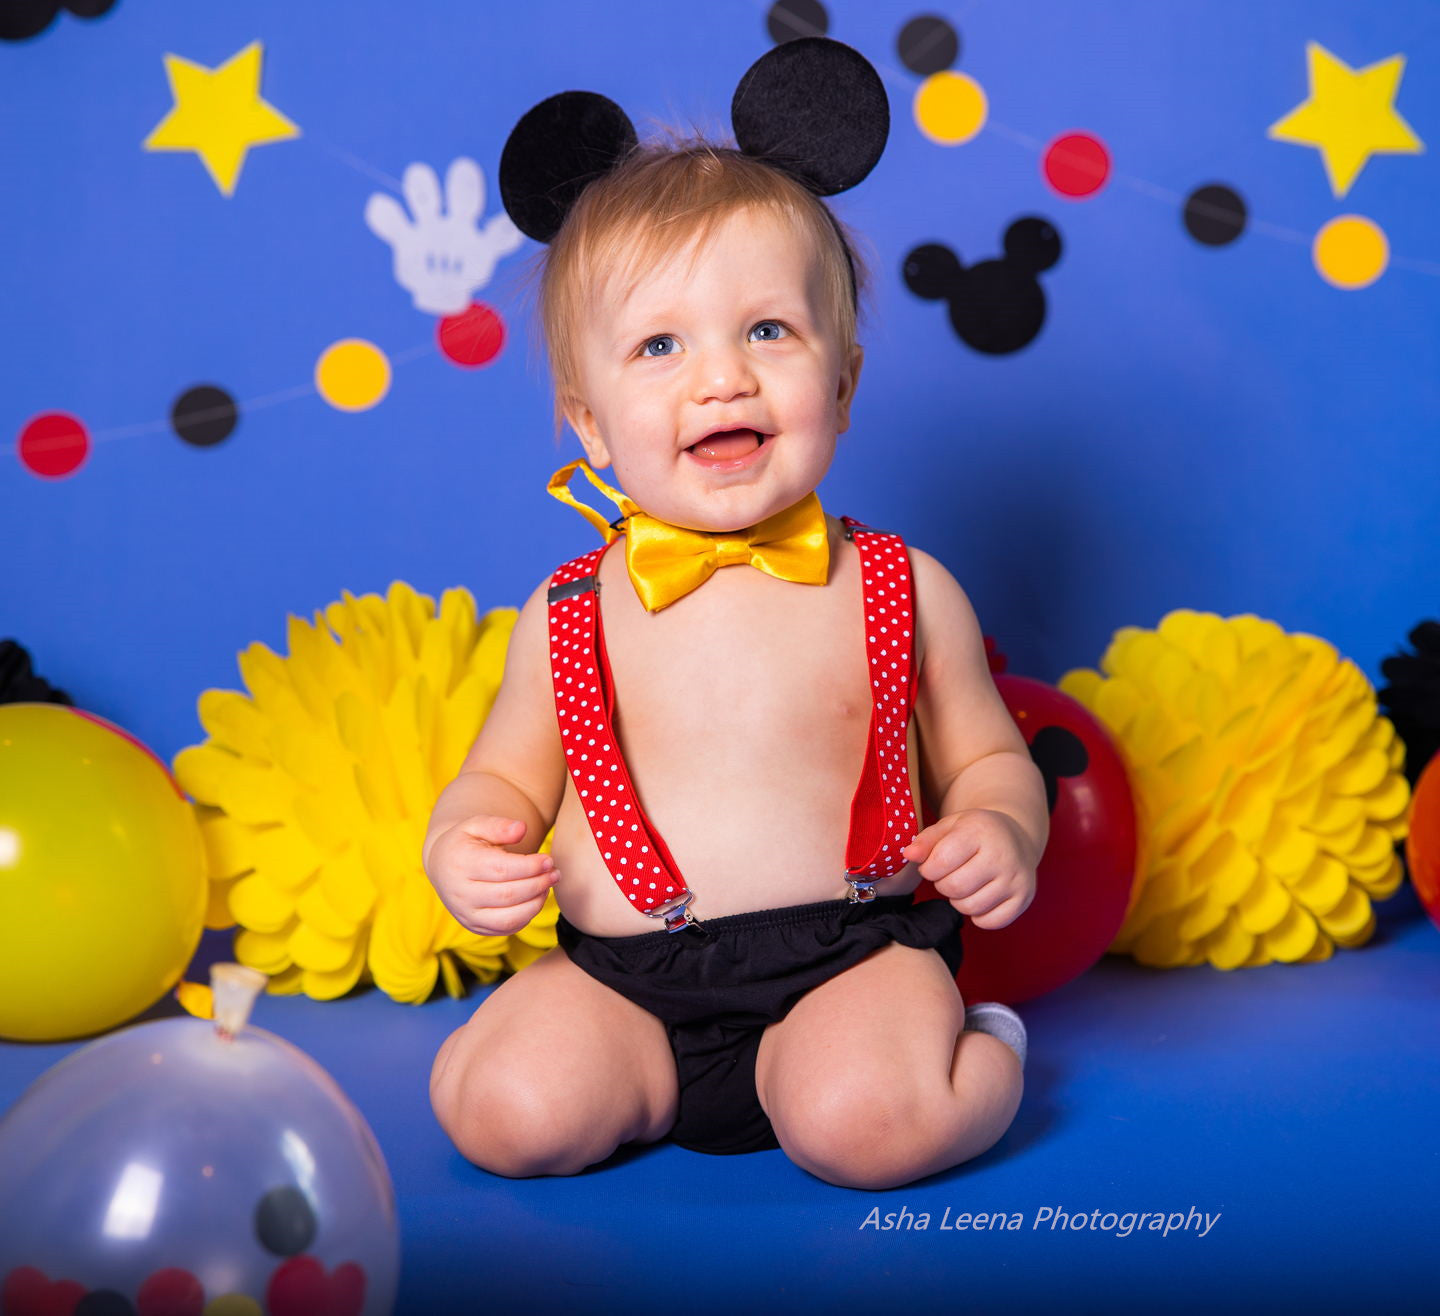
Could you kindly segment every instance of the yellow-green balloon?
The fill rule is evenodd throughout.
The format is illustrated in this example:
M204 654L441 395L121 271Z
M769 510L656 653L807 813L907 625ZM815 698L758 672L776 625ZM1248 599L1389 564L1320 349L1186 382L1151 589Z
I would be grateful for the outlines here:
M141 1013L174 986L198 947L207 899L205 851L195 814L162 760L127 732L97 715L56 704L0 704L0 1037L53 1042L107 1030Z

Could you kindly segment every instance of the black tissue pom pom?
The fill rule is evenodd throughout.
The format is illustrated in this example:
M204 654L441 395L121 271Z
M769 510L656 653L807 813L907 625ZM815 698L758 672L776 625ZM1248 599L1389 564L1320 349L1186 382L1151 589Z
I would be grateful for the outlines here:
M0 704L25 702L58 703L73 706L74 700L64 691L56 688L33 673L29 653L13 639L2 639L0 643Z
M1405 773L1412 787L1416 785L1422 770L1440 748L1440 621L1426 619L1409 632L1409 640L1416 650L1416 654L1400 653L1381 660L1381 671L1388 683L1377 692L1377 698L1406 746Z

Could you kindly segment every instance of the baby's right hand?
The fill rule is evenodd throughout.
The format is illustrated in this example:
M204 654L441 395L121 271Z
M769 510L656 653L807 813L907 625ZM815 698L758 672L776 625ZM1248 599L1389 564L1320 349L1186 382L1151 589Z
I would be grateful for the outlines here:
M526 828L519 819L477 814L450 827L435 840L428 857L427 872L443 904L467 930L483 935L510 935L529 923L543 906L548 891L560 877L549 854L516 854L502 848L523 838Z

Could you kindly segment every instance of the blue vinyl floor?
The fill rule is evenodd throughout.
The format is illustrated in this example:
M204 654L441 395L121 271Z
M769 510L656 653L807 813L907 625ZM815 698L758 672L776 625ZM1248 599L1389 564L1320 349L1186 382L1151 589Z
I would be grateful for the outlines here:
M875 1193L832 1187L792 1164L781 1151L715 1158L662 1143L620 1153L575 1177L511 1180L465 1162L435 1123L426 1095L431 1059L484 996L401 1007L374 990L334 1003L263 996L253 1021L309 1051L354 1099L378 1137L396 1187L402 1235L401 1313L658 1312L1259 1312L1289 1306L1309 1312L1440 1310L1435 1264L1440 1177L1440 937L1407 885L1381 906L1373 941L1318 965L1153 971L1112 955L1069 986L1021 1008L1031 1036L1026 1092L1016 1121L998 1145L970 1163L900 1190ZM0 1109L73 1045L0 1045ZM1019 1230L941 1228L947 1213L1020 1215ZM929 1229L861 1229L873 1209L930 1215ZM1124 1232L1125 1214L1164 1212L1171 1232ZM206 933L196 966L228 954L228 934Z

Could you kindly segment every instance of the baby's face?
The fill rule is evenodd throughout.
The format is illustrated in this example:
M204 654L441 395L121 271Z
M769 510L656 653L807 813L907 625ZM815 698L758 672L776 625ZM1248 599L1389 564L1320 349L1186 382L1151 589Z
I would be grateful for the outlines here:
M594 313L580 329L581 399L566 411L594 469L614 464L614 479L644 512L691 529L721 531L745 528L794 504L818 486L833 457L838 435L846 430L863 351L840 343L821 293L821 267L804 234L761 212L742 210L724 220L691 268L688 248L645 273L627 298L602 285ZM732 445L740 456L714 463L689 450L715 430L753 430L767 437L755 448L753 439Z

